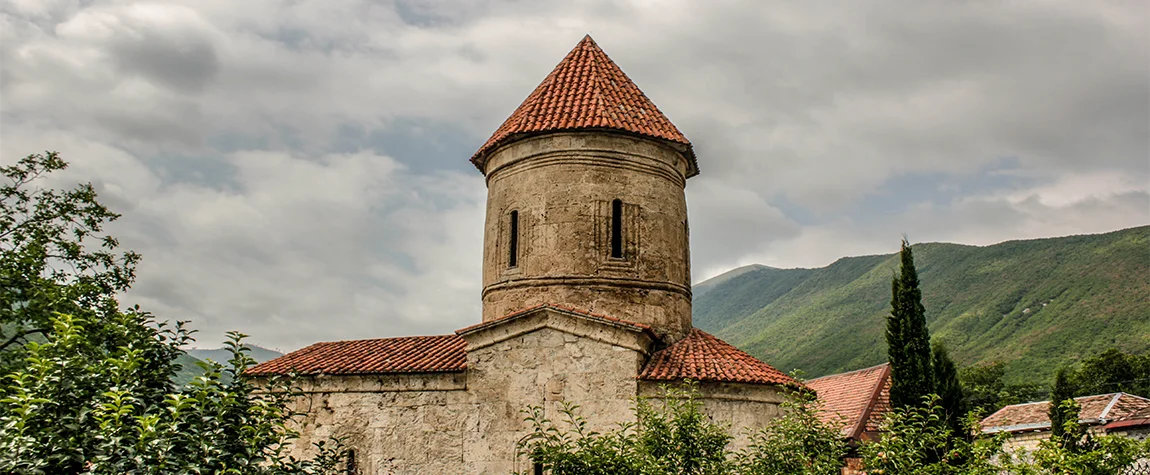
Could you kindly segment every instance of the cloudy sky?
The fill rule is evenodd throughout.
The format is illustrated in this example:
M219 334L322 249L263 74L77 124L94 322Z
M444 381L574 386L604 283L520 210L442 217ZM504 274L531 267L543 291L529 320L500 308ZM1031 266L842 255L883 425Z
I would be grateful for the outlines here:
M0 6L0 161L7 164L29 153L57 149L73 165L64 179L92 181L107 204L125 215L112 229L125 246L144 254L137 285L123 300L140 304L163 318L193 320L203 346L215 346L225 329L243 330L259 344L287 351L320 340L445 333L478 321L484 184L467 158L585 33L591 35L694 143L703 173L688 184L695 281L750 262L782 267L819 267L845 255L893 252L903 232L913 240L989 244L1003 240L1101 232L1150 223L1150 13L1144 0L1020 0L700 1L400 0L184 0L138 3L103 0L6 0Z

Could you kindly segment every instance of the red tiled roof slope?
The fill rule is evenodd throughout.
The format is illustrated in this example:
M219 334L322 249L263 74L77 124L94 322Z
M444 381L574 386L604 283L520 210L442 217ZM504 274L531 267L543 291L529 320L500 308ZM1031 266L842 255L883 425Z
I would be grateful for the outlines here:
M328 342L320 342L255 366L247 370L247 374L256 376L288 373L294 371L304 374L374 374L456 372L466 370L466 344L462 337L455 335L441 335Z
M763 362L712 335L696 328L691 330L687 337L655 353L639 375L639 379L655 381L674 381L688 379L704 382L731 382L801 386L794 379Z
M857 438L861 432L877 430L879 424L889 408L889 363L849 372L821 377L807 381L806 386L816 391L821 405L819 417L824 422L840 429L844 437ZM883 394L888 395L884 401Z
M622 131L672 142L687 146L686 154L697 169L689 141L588 35L568 54L481 147L470 160L482 171L486 153L520 135L562 130L599 129Z
M1074 399L1080 405L1079 421L1088 424L1095 424L1102 420L1109 422L1120 421L1130 419L1150 417L1150 399L1124 393L1109 394L1078 397ZM1050 423L1048 415L1050 401L1037 402L1007 406L985 418L981 423L984 431L1040 430L1049 428Z

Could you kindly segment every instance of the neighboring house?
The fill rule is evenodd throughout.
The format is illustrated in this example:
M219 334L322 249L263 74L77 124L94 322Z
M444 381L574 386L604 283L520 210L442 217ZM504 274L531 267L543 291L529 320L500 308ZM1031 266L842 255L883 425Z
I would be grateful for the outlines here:
M816 391L821 406L820 415L823 421L839 429L843 437L850 445L850 451L845 461L844 473L859 473L860 459L857 453L857 449L861 442L877 438L880 424L890 408L889 398L890 384L890 364L883 364L872 367L844 373L825 376L807 381L806 386Z
M731 426L736 446L746 446L748 429L759 429L776 416L788 390L803 386L760 360L692 326L688 226L684 187L699 171L692 145L594 42L586 36L470 159L485 176L488 190L482 273L482 312L476 324L447 335L318 343L248 370L260 377L299 371L304 395L297 408L306 414L294 453L307 453L310 444L337 435L353 452L357 472L367 474L500 474L533 468L516 446L532 430L522 411L541 406L549 418L559 419L563 401L579 404L591 430L607 430L634 419L632 407L635 396L657 396L659 385L699 380L699 397L708 415Z
M1144 440L1150 433L1150 399L1125 393L1113 393L1075 398L1080 407L1079 420L1092 434L1123 435ZM1049 438L1051 431L1049 416L1050 401L1044 401L1006 406L983 420L981 424L983 433L1009 432L1012 438L1006 443L1009 448L1030 451L1036 449L1040 441Z

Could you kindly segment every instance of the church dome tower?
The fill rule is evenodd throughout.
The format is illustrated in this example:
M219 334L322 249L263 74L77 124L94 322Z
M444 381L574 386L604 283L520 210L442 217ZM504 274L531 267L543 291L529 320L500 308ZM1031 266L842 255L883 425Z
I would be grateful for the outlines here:
M688 227L684 190L687 179L699 173L691 144L588 35L567 55L470 160L485 175L488 189L483 262L483 321L491 321L519 310L545 304L570 307L649 326L669 342L685 337L692 327Z

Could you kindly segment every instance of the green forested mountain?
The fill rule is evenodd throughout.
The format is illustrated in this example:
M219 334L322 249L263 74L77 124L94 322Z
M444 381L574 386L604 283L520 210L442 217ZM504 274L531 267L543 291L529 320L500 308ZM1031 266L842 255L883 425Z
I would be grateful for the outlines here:
M187 350L187 353L179 356L176 361L181 367L180 371L174 376L173 381L180 385L185 385L204 373L197 363L204 360L212 360L227 366L232 355L224 348L210 349L202 349L192 348ZM258 362L264 362L283 355L283 353L249 344L250 351L249 355Z
M1115 347L1127 352L1150 352L1150 225L1103 234L1007 242L984 247L939 243L916 244L913 248L932 337L944 340L960 365L996 360L1007 362L1007 381L1046 383L1058 366ZM889 313L891 279L898 267L897 254L843 258L826 267L815 269L779 269L762 266L747 266L698 284L694 304L694 325L714 334L785 371L798 368L811 377L870 366L885 361L884 317Z

